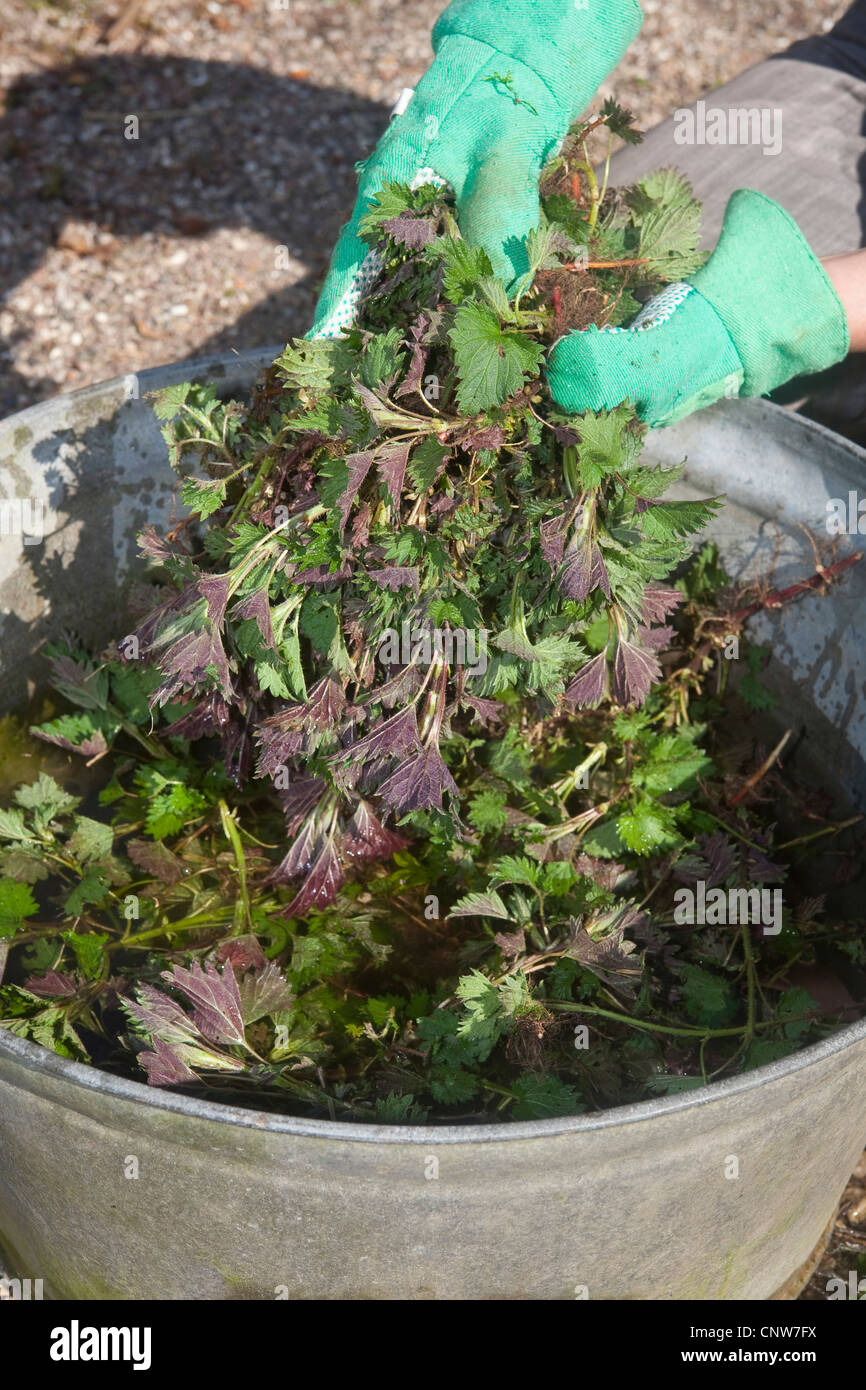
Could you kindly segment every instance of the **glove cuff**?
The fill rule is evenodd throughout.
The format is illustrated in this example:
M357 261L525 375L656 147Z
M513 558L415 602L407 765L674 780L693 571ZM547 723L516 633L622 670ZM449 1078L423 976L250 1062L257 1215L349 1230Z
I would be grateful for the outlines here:
M572 0L481 0L452 0L432 30L434 52L447 35L460 35L477 40L535 71L550 91L561 111L566 125L581 114L639 32L644 17L638 0L588 0L579 7Z
M847 316L832 283L792 217L775 201L753 190L739 190L728 203L718 245L706 265L691 278L692 286L711 304L728 331L743 365L745 376L741 396L763 396L794 377L822 371L848 355L850 342Z

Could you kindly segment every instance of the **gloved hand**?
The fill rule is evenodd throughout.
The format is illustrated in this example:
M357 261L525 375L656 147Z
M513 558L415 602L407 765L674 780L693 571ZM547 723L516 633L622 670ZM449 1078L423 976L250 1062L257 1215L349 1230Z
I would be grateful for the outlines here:
M538 187L541 168L640 30L643 14L636 0L454 0L433 28L434 63L421 80L405 112L394 119L370 159L361 167L360 190L354 212L338 242L309 337L338 335L353 323L359 299L379 270L377 258L357 236L357 226L378 191L389 182L416 184L443 179L454 191L462 237L486 248L495 271L509 282L527 269L524 240L539 221Z
M548 378L553 397L567 412L608 409L628 400L651 427L669 424L725 396L763 396L796 376L818 372L841 360L849 350L848 319L834 288L793 219L776 202L752 190L740 190L729 200L718 245L706 264L689 281L669 286L647 305L628 328L577 331L560 340L549 355Z

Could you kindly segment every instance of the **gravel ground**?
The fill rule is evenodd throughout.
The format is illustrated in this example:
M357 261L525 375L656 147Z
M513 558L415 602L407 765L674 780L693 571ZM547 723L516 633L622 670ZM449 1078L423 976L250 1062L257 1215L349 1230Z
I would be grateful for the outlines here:
M0 410L4 414L62 390L220 347L241 349L304 332L335 237L353 202L353 164L371 149L401 86L414 84L430 61L429 30L439 6L417 0L174 0L167 6L152 0L3 0L0 21ZM847 7L838 0L718 0L712 7L689 0L644 0L645 30L616 75L615 91L645 126L796 38L829 26ZM129 115L138 118L138 139L124 138Z
M353 201L353 164L369 152L401 87L414 84L430 61L429 30L438 6L417 0L174 0L166 6L151 0L2 0L0 75L0 413L5 414L63 390L218 348L244 349L305 331L336 234ZM797 38L828 29L847 7L841 0L719 0L711 7L693 0L643 0L647 24L610 87L645 127ZM824 1298L828 1274L848 1271L866 1252L865 1164L843 1200L831 1247L805 1297ZM129 116L138 117L138 139L124 138Z

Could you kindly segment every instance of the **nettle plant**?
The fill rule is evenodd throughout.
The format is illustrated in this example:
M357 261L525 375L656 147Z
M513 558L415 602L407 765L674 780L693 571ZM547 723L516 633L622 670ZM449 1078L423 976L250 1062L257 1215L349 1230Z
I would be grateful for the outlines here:
M245 406L192 383L164 390L155 403L189 515L165 536L147 529L140 545L154 572L134 595L139 617L114 650L94 659L69 642L52 649L55 690L77 708L37 728L40 739L111 766L98 820L44 772L0 816L0 946L11 947L12 980L0 989L0 1023L59 1050L169 1086L202 1085L231 1100L364 1119L536 1117L620 1102L770 1059L837 1022L785 974L830 937L855 968L866 960L855 926L842 929L806 894L775 922L678 922L671 903L678 884L738 889L785 880L774 835L773 761L749 778L725 744L724 647L754 612L819 587L814 575L785 593L734 591L710 545L688 557L721 500L669 500L683 467L643 463L644 430L629 407L567 418L551 402L541 367L549 345L572 327L622 325L655 292L698 267L699 208L685 179L669 169L612 192L595 180L585 142L598 125L634 140L629 114L608 102L595 122L576 128L544 178L542 226L527 239L528 271L510 291L493 274L486 253L461 241L449 196L436 188L385 187L362 224L384 267L346 338L291 342ZM750 648L737 699L762 709L761 652ZM841 833L826 817L815 837Z

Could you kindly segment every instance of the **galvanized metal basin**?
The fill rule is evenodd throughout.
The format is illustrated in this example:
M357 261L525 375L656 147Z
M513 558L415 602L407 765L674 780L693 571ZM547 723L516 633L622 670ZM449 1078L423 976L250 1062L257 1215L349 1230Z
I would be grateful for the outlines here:
M75 1064L0 1030L0 1255L13 1274L43 1280L47 1296L71 1298L268 1299L764 1299L782 1286L820 1238L866 1137L866 1021L787 1059L703 1090L589 1116L489 1127L379 1127L282 1118L167 1094ZM277 349L150 371L41 404L0 425L0 499L44 500L44 541L0 534L0 712L20 706L43 678L37 646L67 625L91 643L116 635L138 528L170 514L172 477L145 393L192 375L222 379L227 391L243 390ZM864 484L866 454L826 431L767 403L726 403L652 438L651 452L666 461L690 457L683 495L727 492L730 502L715 528L730 570L759 570L774 553L777 580L811 569L811 550L797 523L823 534L827 498L843 498ZM860 807L866 806L866 660L861 625L866 603L866 564L828 601L803 603L762 619L760 636L776 657L766 678L778 691L787 719L807 726L821 778Z

